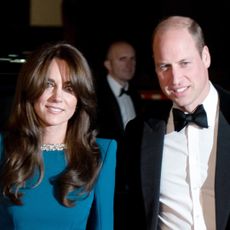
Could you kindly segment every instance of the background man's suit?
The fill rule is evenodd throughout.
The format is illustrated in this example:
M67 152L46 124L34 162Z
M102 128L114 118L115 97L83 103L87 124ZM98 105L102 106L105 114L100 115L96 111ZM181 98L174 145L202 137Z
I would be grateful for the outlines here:
M115 220L120 225L116 229L120 230L125 229L124 224L126 223L120 223L125 221L127 213L125 210L126 202L127 198L126 197L127 190L126 181L126 167L123 153L122 148L122 144L124 136L124 130L123 123L119 106L115 96L112 91L105 77L96 84L97 88L98 108L98 115L97 124L99 133L98 136L100 137L109 138L117 140L118 145L117 156L116 176L115 199ZM129 83L130 96L134 105L135 110L136 114L141 114L141 100L140 96L135 88ZM118 226L115 222L115 227ZM117 219L117 214L119 216Z

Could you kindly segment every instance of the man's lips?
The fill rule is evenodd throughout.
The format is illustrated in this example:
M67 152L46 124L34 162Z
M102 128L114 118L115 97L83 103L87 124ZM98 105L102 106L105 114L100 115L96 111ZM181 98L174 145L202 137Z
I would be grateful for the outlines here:
M181 93L188 89L188 87L180 87L182 88L173 89L172 91L175 93Z

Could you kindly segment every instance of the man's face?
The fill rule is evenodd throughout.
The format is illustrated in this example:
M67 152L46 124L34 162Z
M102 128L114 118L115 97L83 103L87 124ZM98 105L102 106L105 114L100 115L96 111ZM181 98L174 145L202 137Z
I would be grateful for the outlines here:
M199 104L203 102L209 91L209 85L208 68L210 65L210 55L207 47L205 46L200 54L196 45L194 38L188 33L187 29L183 29L168 29L162 33L158 33L155 37L153 45L153 49L156 73L162 90L168 98L175 102L178 106L189 112L193 111L197 106Z
M105 62L105 66L107 69L109 74L122 85L128 81L132 79L135 73L136 63L136 58L134 49L129 45L124 43L119 43L121 44L116 44L111 50L108 56L108 58Z

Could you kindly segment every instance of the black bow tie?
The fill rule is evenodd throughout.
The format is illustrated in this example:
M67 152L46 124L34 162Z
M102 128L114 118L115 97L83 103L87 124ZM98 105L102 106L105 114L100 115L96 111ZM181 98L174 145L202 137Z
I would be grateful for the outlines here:
M208 128L207 116L205 111L203 107L203 105L199 105L196 109L192 114L186 114L182 111L178 109L174 108L173 109L173 115L175 130L178 132L186 126L191 122L192 122L203 128Z
M127 90L123 88L122 87L119 95L119 97L123 95L124 94L130 95L130 90Z

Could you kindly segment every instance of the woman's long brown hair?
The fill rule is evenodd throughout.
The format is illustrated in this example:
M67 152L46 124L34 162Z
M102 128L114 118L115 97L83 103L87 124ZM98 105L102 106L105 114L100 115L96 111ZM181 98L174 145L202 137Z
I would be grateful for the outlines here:
M47 72L50 64L53 59L60 59L65 61L72 86L75 94L78 100L78 105L73 117L69 120L66 135L65 142L68 148L65 152L67 161L66 169L53 181L57 200L63 205L70 207L75 204L74 200L68 199L68 194L73 191L79 188L86 193L90 191L96 179L100 166L100 157L99 150L96 143L96 135L94 125L96 106L94 86L91 72L87 62L82 54L75 48L69 44L61 43L46 45L33 52L28 58L26 62L23 66L18 77L14 101L12 106L12 110L4 137L4 152L2 168L0 174L0 183L1 191L5 197L8 197L11 202L20 205L22 204L20 188L24 187L27 180L32 177L37 170L40 174L34 186L38 186L43 178L44 172L44 167L42 157L42 153L40 149L42 137L42 128L35 112L33 104L41 95L46 87L47 79Z

